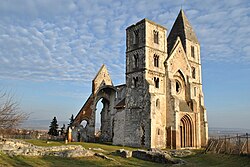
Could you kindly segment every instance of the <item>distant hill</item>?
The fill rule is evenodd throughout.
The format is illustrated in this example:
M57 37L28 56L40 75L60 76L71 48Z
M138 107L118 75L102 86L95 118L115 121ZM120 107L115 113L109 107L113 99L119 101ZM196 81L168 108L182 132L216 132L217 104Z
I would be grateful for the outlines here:
M24 122L21 126L21 128L32 130L47 130L49 129L50 123L53 120L28 120ZM70 121L58 121L59 127L60 129L63 125L64 123L66 127L67 126L69 122ZM97 130L100 129L100 123L97 123Z
M250 129L236 128L227 128L213 127L209 127L209 137L215 137L228 135L233 136L231 135L243 134L247 133L250 134ZM23 128L33 130L48 130L51 120L28 120L22 124L21 128ZM59 127L60 128L64 124L67 126L69 122L70 121L58 121ZM97 127L98 130L100 128L100 124L98 124Z
M209 137L213 137L226 136L233 136L238 134L239 135L246 134L246 133L250 134L250 129L236 128L224 128L214 127L210 127L209 130Z
M28 120L24 122L21 126L21 128L33 130L48 130L50 125L51 120ZM68 125L69 121L58 121L59 128L61 128L63 125L64 123L66 127Z

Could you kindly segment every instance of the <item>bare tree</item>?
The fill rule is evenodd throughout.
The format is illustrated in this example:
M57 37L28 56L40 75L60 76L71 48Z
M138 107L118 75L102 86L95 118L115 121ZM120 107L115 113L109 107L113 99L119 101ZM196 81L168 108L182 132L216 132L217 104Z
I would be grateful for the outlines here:
M12 94L6 92L0 91L0 131L10 130L11 129L15 128L28 118L28 114L21 111L19 107L19 103L16 101L14 99L13 95L10 95Z

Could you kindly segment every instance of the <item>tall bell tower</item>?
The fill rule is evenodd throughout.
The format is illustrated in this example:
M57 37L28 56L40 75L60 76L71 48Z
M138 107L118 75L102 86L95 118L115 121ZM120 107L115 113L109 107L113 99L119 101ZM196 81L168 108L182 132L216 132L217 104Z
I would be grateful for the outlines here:
M190 101L190 105L192 110L195 115L196 125L194 129L196 138L192 145L197 147L206 145L208 140L208 127L206 110L204 104L204 97L202 89L202 81L201 64L200 49L200 45L197 37L194 30L191 25L186 16L183 10L181 9L176 19L168 37L168 55L171 56L171 54L175 49L175 44L178 38L179 38L183 47L188 63L190 67L190 74L185 74L190 77L188 77L188 96L185 101Z
M167 33L166 28L151 21L146 19L144 19L133 25L129 26L126 30L126 92L126 102L125 131L124 135L125 137L125 145L128 145L138 147L165 148L166 144L166 132L165 128L166 120L165 95L166 95L165 88L165 75L164 62L167 57L167 42L166 37Z

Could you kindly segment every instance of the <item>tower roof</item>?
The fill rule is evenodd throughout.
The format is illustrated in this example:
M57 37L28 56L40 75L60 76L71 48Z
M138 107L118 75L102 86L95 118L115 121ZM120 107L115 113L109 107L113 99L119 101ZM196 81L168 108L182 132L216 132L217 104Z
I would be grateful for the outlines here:
M177 38L179 36L180 38L185 51L186 51L186 39L187 39L195 43L199 43L195 33L185 14L183 10L181 9L177 17L171 30L167 40L168 42L168 52L170 53Z

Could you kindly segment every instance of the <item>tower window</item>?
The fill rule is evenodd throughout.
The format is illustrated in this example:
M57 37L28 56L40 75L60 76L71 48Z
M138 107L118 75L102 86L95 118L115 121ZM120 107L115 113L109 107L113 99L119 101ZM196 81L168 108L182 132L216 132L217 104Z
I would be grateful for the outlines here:
M133 80L134 87L138 87L138 77L134 77Z
M134 31L133 32L133 44L138 44L139 42L139 30L138 29Z
M194 96L196 96L196 87L194 87Z
M155 88L159 88L159 78L155 77L154 78Z
M138 61L139 57L138 54L135 54L134 57L134 67L137 68L138 68Z
M179 94L181 91L181 86L180 82L176 80L176 92Z
M195 79L196 77L196 71L194 67L192 67L192 78Z
M191 46L191 57L195 58L195 55L194 46Z
M153 31L154 37L154 43L158 44L159 42L159 35L158 37L159 32L155 30Z
M159 56L155 54L154 55L154 65L155 67L159 67Z
M160 135L161 135L161 132L159 128L157 130L157 134Z
M158 98L156 101L156 106L159 110L160 106L160 100Z

